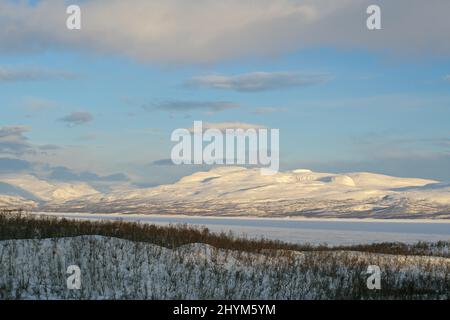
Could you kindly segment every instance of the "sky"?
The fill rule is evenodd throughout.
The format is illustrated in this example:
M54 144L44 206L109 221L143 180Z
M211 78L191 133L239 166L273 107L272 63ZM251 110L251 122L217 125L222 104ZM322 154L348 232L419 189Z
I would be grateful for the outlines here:
M0 173L29 172L57 180L99 182L129 182L139 186L149 186L176 181L179 177L204 168L197 166L175 166L168 161L173 143L169 138L174 129L192 127L194 119L212 124L233 123L280 129L280 161L282 170L302 168L332 172L368 171L398 176L428 178L450 182L450 24L446 16L450 10L450 2L435 0L432 6L426 1L302 0L188 0L77 1L49 0L33 1L1 0L0 5ZM66 6L77 3L81 9L82 30L66 29ZM375 3L381 7L382 30L367 30L367 6Z

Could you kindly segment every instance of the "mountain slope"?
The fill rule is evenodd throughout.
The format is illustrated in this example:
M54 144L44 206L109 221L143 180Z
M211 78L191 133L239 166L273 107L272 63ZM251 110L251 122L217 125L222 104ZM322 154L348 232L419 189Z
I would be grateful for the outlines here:
M107 194L94 194L70 200L53 200L46 204L42 209L55 211L88 212L101 212L178 214L218 215L290 216L294 215L328 217L378 217L383 218L402 217L407 218L450 217L450 186L433 180L394 177L369 173L354 173L342 174L318 173L303 169L278 173L272 176L263 176L258 169L249 169L237 167L219 167L206 172L199 172L183 178L174 184Z
M87 184L85 183L74 183L52 182L39 179L35 176L26 174L16 175L0 175L0 207L16 206L35 207L40 203L44 203L50 201L65 201L89 195L98 194L99 192Z
M450 259L442 257L393 255L350 251L269 251L265 254L260 254L220 249L201 243L184 245L175 249L170 249L147 243L133 242L121 239L96 236L80 236L82 237L0 241L0 264L6 270L0 274L0 299L231 299L375 299L448 299L450 295L448 282ZM373 294L366 286L368 276L366 271L368 265L378 265L383 271L383 289ZM71 265L77 265L81 271L81 290L67 290L68 275L67 268Z

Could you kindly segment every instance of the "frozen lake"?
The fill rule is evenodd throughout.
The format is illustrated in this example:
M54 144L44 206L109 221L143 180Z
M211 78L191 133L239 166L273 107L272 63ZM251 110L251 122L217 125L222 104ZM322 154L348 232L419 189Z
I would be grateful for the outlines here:
M344 245L349 244L394 241L409 243L420 241L437 241L441 240L450 241L450 221L444 220L382 220L329 219L269 218L262 218L208 217L172 216L148 215L98 214L74 213L35 213L75 219L104 220L122 220L161 225L176 224L188 224L207 227L214 232L227 232L231 231L236 235L244 235L250 238L258 238L262 237L298 243L302 243Z

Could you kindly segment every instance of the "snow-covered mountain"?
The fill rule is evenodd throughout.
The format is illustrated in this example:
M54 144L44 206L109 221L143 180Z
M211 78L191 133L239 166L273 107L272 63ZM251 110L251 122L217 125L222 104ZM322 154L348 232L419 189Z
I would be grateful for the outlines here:
M26 174L14 175L0 175L0 207L36 207L40 204L50 201L65 201L89 195L99 194L99 192L86 183L75 183L51 182L40 179L33 175Z
M53 198L42 206L42 210L54 211L120 213L170 214L257 216L297 216L333 217L426 218L435 217L450 218L450 185L431 180L408 178L400 178L370 173L354 173L342 174L320 173L302 169L278 173L272 176L262 176L259 169L249 169L238 167L219 167L206 172L198 172L184 178L173 184L143 189L128 190L106 194L94 192L76 198Z

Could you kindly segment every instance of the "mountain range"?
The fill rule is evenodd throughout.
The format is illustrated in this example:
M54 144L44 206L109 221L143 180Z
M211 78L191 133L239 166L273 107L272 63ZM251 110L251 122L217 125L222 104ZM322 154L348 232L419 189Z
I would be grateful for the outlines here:
M0 175L0 207L23 207L41 211L64 212L165 214L205 215L216 216L246 216L279 217L298 216L315 217L378 218L450 218L450 184L427 179L403 178L371 173L361 172L341 174L321 173L303 169L281 172L271 176L261 175L258 168L226 167L217 167L205 172L198 172L180 179L177 183L149 188L135 188L129 187L117 188L110 192L100 192L87 183L66 183L42 180L32 175Z

